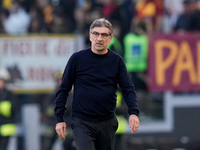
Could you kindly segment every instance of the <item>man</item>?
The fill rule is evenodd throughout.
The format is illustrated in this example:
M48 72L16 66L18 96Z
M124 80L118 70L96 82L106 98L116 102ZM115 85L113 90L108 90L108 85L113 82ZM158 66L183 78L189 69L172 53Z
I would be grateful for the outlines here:
M139 119L138 117L139 113L136 95L134 88L129 76L122 57L107 48L108 44L111 42L113 35L113 31L111 23L107 20L102 18L96 20L91 24L89 33L91 44L91 48L74 53L69 60L67 64L63 75L61 84L56 95L55 105L55 114L57 121L56 127L55 128L58 135L64 140L66 132L66 124L64 121L63 117L65 110L66 99L73 85L74 85L74 93L72 107L72 129L77 150L114 150L114 143L115 133L118 127L118 123L115 116L116 102L116 93L119 84L122 90L124 99L128 107L130 116L129 118L129 122L132 133L134 133L138 130L139 124Z
M16 111L16 99L14 99L14 95L6 86L7 81L10 79L10 75L8 71L5 69L0 69L0 149L2 150L6 150L8 146L8 144L10 137L14 135L16 132Z

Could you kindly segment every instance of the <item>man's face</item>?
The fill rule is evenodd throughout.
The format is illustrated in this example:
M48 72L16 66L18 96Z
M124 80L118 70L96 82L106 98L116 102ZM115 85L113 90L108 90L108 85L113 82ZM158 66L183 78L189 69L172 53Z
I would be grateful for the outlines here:
M112 37L113 37L110 33L109 29L105 27L96 27L94 28L93 28L90 34L90 38L92 51L98 54L100 54L104 52L107 52L107 48L109 43L112 41Z

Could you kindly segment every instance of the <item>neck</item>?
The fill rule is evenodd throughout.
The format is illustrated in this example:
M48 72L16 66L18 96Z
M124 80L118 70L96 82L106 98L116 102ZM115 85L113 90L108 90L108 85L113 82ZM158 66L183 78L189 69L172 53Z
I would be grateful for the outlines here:
M97 50L91 49L93 53L100 55L103 55L107 53L108 51L108 49L102 50Z

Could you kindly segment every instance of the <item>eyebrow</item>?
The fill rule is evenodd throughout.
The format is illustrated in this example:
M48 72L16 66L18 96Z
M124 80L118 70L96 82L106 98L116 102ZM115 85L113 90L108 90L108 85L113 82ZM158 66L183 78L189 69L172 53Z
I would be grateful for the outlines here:
M91 31L94 33L95 32L101 34L107 34L111 35L111 33L104 33L106 32L101 33L96 31Z

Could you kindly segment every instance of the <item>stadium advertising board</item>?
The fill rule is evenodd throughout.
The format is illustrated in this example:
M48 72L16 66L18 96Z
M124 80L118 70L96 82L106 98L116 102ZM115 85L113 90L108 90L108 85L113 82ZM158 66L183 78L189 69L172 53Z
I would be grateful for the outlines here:
M71 55L76 51L83 48L83 42L81 42L81 38L77 38L76 36L70 36L65 35L61 36L30 36L8 37L0 37L0 66L9 69L11 74L14 87L15 88L23 90L49 89L53 89L55 84L54 77L55 72L59 71L63 71L68 60Z
M150 91L159 92L163 92L167 90L178 92L200 92L200 34L190 33L186 34L168 34L164 35L158 34L151 35L149 38L150 41L148 59L148 66L149 88Z

